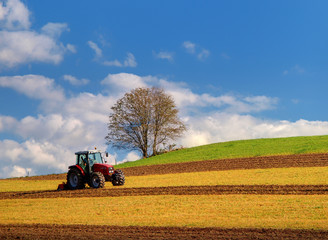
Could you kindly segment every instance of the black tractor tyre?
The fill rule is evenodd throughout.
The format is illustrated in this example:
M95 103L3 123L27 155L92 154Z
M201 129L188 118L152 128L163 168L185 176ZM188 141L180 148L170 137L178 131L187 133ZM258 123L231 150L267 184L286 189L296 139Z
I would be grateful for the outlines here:
M95 172L91 175L90 179L89 183L88 183L90 187L95 188L103 188L105 185L105 179L104 175L100 172Z
M125 181L125 177L123 171L118 169L119 170L116 170L112 177L112 182L113 186L119 186L124 185Z
M73 169L75 168L71 169L70 169L67 174L67 184L68 188L72 190L81 189L85 188L85 185L82 174L81 173L78 169Z

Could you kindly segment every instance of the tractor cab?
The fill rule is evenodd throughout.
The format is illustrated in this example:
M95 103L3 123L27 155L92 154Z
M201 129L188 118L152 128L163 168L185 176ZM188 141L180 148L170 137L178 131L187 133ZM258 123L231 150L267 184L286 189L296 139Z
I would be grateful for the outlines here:
M105 168L109 168L109 170L113 169L113 166L105 164L106 162L103 158L100 151L91 150L89 151L82 151L75 153L76 157L76 165L82 168L82 169L85 174L89 174L95 171L94 168L101 169Z

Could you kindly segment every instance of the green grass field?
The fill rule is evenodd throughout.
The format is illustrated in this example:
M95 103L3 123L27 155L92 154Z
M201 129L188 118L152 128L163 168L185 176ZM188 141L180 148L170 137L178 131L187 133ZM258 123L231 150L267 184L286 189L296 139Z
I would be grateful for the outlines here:
M322 136L299 137L283 138L262 139L248 140L244 140L218 143L179 150L137 161L120 164L116 167L122 168L127 167L149 165L183 162L220 159L229 158L252 157L259 156L282 155L292 154L315 153L324 153L328 152L328 135Z

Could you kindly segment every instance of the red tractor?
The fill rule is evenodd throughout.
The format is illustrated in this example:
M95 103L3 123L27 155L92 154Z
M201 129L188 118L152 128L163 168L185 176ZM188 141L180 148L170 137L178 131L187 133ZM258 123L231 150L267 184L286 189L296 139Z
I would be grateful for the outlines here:
M64 187L72 190L85 188L86 183L93 188L103 188L105 184L105 181L110 181L115 186L124 185L125 181L125 177L123 171L119 170L114 170L113 166L106 164L102 156L100 151L96 150L91 150L87 151L82 151L75 153L76 157L76 165L69 166L69 170L67 174L67 182Z

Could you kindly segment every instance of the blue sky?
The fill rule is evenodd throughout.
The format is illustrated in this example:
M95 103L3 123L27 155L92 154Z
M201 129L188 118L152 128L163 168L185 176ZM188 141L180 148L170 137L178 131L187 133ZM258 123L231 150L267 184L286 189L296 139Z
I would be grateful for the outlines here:
M126 92L135 87L160 86L173 96L180 110L180 116L188 126L188 131L177 144L188 147L228 140L328 134L327 111L323 108L327 102L328 52L328 28L327 1L82 1L29 1L9 0L0 2L0 152L0 178L18 176L66 172L67 165L74 164L74 152L96 146L109 151L112 156L110 162L116 157L118 161L138 159L137 153L116 151L105 145L106 125L111 106Z

